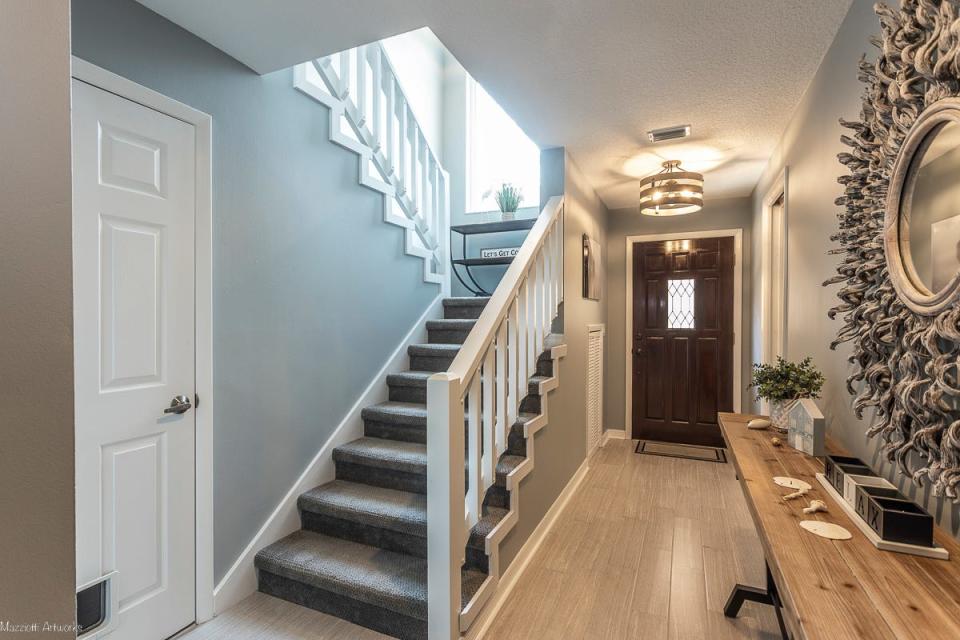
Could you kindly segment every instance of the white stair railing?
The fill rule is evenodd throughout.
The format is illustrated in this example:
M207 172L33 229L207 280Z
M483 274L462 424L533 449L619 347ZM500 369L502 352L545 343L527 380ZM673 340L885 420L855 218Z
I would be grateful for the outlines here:
M527 395L528 386L563 294L563 199L555 196L547 203L447 372L431 375L427 384L428 598L428 640L450 640L461 637L461 574L469 532L481 517L485 492L495 483L497 462L506 449L509 432L520 412L520 401ZM500 574L493 557L484 594L489 597ZM471 609L482 607L482 603L471 603Z
M330 139L360 155L360 183L385 195L385 221L406 228L406 253L424 259L424 280L447 285L449 230L449 177L423 133L383 46L378 42L321 58L295 67L294 87L330 107Z

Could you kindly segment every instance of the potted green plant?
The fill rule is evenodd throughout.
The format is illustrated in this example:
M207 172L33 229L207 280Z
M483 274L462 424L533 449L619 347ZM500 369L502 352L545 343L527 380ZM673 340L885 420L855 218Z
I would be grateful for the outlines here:
M522 190L510 183L503 183L496 191L494 195L497 204L501 212L501 220L506 221L515 219L515 214L523 198Z
M786 416L793 404L803 398L818 398L825 380L823 374L813 365L812 358L808 357L798 363L790 362L778 356L776 364L754 364L750 387L755 389L757 400L764 399L770 402L770 418L773 426L782 431L786 429Z

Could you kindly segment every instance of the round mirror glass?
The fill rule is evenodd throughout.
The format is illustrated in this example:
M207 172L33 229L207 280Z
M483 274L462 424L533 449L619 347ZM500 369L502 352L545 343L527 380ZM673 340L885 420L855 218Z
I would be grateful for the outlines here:
M900 236L901 256L909 278L920 291L927 294L935 294L947 286L960 269L960 123L951 120L938 125L928 133L919 146L911 162L902 198L900 221Z

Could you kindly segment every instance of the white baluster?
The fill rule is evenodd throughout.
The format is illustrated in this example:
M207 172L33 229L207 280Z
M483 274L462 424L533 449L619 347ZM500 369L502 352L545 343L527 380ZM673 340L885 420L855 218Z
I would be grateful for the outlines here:
M383 146L381 137L382 125L382 112L381 108L383 87L382 82L382 50L380 44L374 44L370 50L372 71L372 109L373 127L372 131L375 145L374 152L376 152Z
M565 265L564 260L564 242L565 244L562 216L556 224L556 229L555 233L556 239L556 259L558 267L558 276L556 284L557 290L557 297L558 305L563 301L564 295L563 289Z
M430 227L432 212L429 206L431 202L430 196L429 177L430 173L429 160L429 154L427 146L427 142L421 131L421 146L420 150L421 158L421 172L420 176L421 184L421 199L422 203L421 210L421 216L427 226Z
M483 451L482 460L483 478L482 493L485 495L487 489L495 483L495 470L497 461L495 435L495 404L496 392L494 384L496 350L493 344L487 350L482 369L482 418L483 432L482 445ZM482 517L482 510L478 512L478 517ZM483 496L480 500L482 509Z
M519 337L518 302L516 298L511 304L507 315L508 323L508 340L507 347L508 359L507 378L506 382L508 390L507 424L505 428L509 431L517 420L519 403L517 380L519 375Z
M359 116L358 127L363 128L368 120L367 107L368 102L367 97L368 93L367 88L367 70L368 66L366 50L366 46L361 46L356 49L357 55L357 99L356 104Z
M388 171L390 175L396 175L397 163L397 156L395 136L396 98L396 83L392 76L388 74L387 89L386 132L386 138L387 142L386 153L387 161L389 166Z
M533 287L532 291L533 295L533 358L538 357L543 346L543 297L541 294L543 291L543 261L540 259L544 256L541 250L537 255L533 256Z
M537 289L536 284L536 262L534 256L528 275L526 286L528 293L528 302L526 318L527 348L527 376L532 376L536 368L536 361L538 356L536 343L537 327L538 323L537 314L536 293Z
M468 437L467 451L468 459L468 485L466 495L467 512L466 517L467 526L471 528L478 522L483 495L481 483L482 477L481 427L480 422L481 396L481 374L477 370L470 384L467 397ZM450 429L458 429L458 424L451 424Z
M439 166L438 168L438 237L438 260L444 271L449 265L447 260L449 245L449 207L447 177Z
M517 313L518 323L517 327L518 357L517 377L514 382L517 393L518 413L519 417L519 404L527 394L528 376L528 349L527 345L529 333L527 327L528 308L527 301L527 284L525 280L520 286L517 299Z
M495 457L499 458L507 448L508 442L508 413L507 406L508 400L507 385L508 375L507 371L508 329L509 321L505 318L501 323L497 332L496 343L496 376L495 385L496 391L495 396L496 428Z
M545 339L549 333L550 319L548 303L549 276L548 265L548 257L545 251L542 250L538 258L540 277L539 284L540 296L539 300L540 306L540 318L539 349L542 351Z
M410 160L411 172L409 184L409 191L411 200L415 210L419 212L420 206L418 199L418 172L419 148L420 136L418 127L411 111L408 110L408 115L411 119L410 127L411 133L411 156Z
M407 119L407 108L406 101L402 94L398 99L398 108L399 136L398 140L399 146L399 173L398 175L404 195L407 195L407 186L409 183L407 177L407 152L408 142Z
M350 94L351 83L352 79L351 66L351 61L352 51L340 52L340 71L341 93L339 97L343 100L347 100Z

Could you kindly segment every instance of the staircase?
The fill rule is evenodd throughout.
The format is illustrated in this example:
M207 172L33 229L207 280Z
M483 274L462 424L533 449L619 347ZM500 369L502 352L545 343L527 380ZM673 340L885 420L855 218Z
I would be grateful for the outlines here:
M302 529L259 551L256 558L260 591L401 639L427 639L427 380L434 373L447 371L480 317L489 298L448 298L443 301L444 319L427 321L428 344L409 346L410 371L388 375L389 401L363 409L364 436L333 450L337 479L302 494L298 501ZM490 538L501 538L516 519L517 495L512 495L518 483L517 471L532 462L531 424L546 420L546 392L557 386L556 361L565 351L549 338L528 379L515 421L510 428L505 450L496 463L495 479L485 492L480 513L467 538L460 570L460 611L483 604L476 602L485 585L491 585Z
M331 141L357 154L359 161L359 184L384 195L384 221L405 229L405 253L424 260L423 277L425 282L449 285L449 272L450 178L424 135L382 44L376 42L297 65L294 69L294 88L329 108L329 136Z

